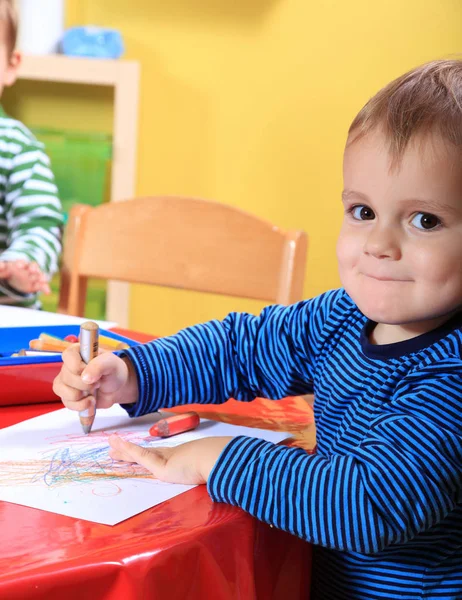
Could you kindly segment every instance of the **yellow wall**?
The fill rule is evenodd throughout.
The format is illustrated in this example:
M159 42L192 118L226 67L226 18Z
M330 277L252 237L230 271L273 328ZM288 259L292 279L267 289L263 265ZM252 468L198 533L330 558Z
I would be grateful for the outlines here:
M140 60L142 67L138 194L173 193L201 196L236 205L286 227L304 227L310 234L306 295L312 296L339 284L333 247L340 222L341 160L346 131L355 113L378 88L405 70L427 60L457 52L462 46L462 3L458 0L393 0L374 2L367 0L336 1L278 0L133 0L68 0L69 24L88 23L120 28L126 41L127 58ZM186 324L225 314L230 309L258 310L261 304L192 294L134 286L131 327L164 335Z

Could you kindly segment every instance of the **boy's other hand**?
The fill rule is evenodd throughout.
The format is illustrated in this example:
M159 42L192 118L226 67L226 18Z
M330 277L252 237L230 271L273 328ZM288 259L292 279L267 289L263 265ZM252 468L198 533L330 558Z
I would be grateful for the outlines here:
M127 441L116 435L111 435L109 439L110 449L109 454L114 460L136 463L144 467L153 474L155 478L168 483L191 484L205 484L213 468L224 448L233 438L229 437L214 437L197 440L173 447L154 448L142 447Z
M60 372L53 382L53 392L60 397L64 405L71 410L82 411L95 404L96 397L96 408L109 408L114 404L126 404L135 403L138 398L138 387L135 373L131 362L126 358L122 359L111 352L105 352L96 357L86 365L82 360L79 352L80 344L74 344L62 353L63 365Z
M11 287L23 294L28 294L41 292L47 294L51 292L47 278L36 263L31 263L24 260L15 260L17 261L4 262L0 263L4 265L3 272L0 268L0 278L5 279Z

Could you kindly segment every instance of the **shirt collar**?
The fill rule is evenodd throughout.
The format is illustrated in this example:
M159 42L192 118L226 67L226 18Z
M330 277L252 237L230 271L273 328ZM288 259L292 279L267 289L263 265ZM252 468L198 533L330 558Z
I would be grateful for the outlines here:
M373 344L369 341L369 337L376 323L370 320L366 321L361 333L360 341L363 353L370 358L388 359L401 357L407 354L416 353L425 348L437 342L456 330L462 328L462 311L460 311L444 323L435 329L410 339L395 343L378 345Z

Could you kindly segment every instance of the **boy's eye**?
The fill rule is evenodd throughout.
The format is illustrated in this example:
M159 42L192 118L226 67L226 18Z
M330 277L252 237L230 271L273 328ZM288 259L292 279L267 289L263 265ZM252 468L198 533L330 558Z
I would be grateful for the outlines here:
M419 229L425 230L429 230L434 229L440 225L441 223L440 219L434 215L429 213L423 213L421 212L416 214L413 218L411 222L412 225Z
M355 220L371 220L375 218L375 215L372 209L367 206L363 205L359 205L352 207L350 212Z

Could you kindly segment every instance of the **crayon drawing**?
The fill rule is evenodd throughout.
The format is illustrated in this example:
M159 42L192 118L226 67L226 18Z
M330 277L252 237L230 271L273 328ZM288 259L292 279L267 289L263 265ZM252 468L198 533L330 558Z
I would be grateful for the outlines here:
M76 413L64 409L43 415L0 431L0 500L7 501L67 516L113 525L190 489L195 486L169 484L156 480L143 466L115 461L109 457L108 437L115 433L127 440L145 446L172 446L208 436L251 435L276 442L288 437L285 433L260 430L203 420L197 429L165 440L149 437L149 428L162 415L149 415L131 420L120 406L114 406L110 409L98 411L91 434L84 436Z
M144 446L151 445L136 432L117 431L108 433L102 432L94 436L76 435L70 435L57 441L49 440L53 447L40 453L40 458L28 461L6 461L0 462L0 486L17 485L44 484L50 488L56 488L70 484L92 484L105 480L142 478L147 479L153 479L152 475L145 469L139 465L115 461L111 459L108 453L109 448L107 440L110 434L116 433L125 439ZM56 447L58 443L64 445Z

